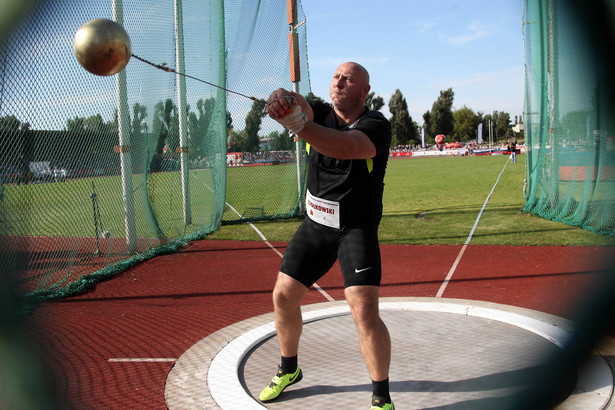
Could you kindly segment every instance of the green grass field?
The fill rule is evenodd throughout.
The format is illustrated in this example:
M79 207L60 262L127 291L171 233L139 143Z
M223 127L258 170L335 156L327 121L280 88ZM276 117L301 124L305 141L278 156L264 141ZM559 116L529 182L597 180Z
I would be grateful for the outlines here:
M84 237L94 237L94 214L97 214L100 230L109 231L114 238L125 236L123 195L120 175L78 179L70 179L63 182L3 186L1 207L3 227L9 235L30 236ZM157 236L155 227L152 223L151 213L159 215L158 225L172 238L187 234L210 224L213 196L210 188L213 184L209 170L199 170L191 174L192 198L191 205L194 224L185 228L183 221L183 210L180 174L176 172L154 173L148 175L147 185L143 174L134 174L133 179L133 192L137 229L137 236L149 238Z
M482 245L562 245L593 246L614 245L614 240L609 237L523 213L523 182L525 174L524 155L514 164L505 156L422 158L390 160L385 181L384 214L380 229L380 241L386 244L462 244L466 242L478 215L498 176L506 164L506 168L484 211L470 243ZM72 237L93 237L94 233L92 193L96 193L98 209L104 230L109 231L112 238L122 238L125 234L121 180L118 175L51 183L2 186L1 216L9 235ZM148 174L147 187L144 175L135 175L133 181L138 237L155 238L159 227L169 240L202 229L209 231L213 228L214 215L213 175L208 169L190 171L193 224L186 227L183 222L182 194L179 172ZM228 168L226 201L244 216L258 217L260 213L289 217L297 201L295 164L270 166ZM295 218L254 223L269 241L288 241L302 220ZM208 239L261 240L260 236L247 224L222 224ZM238 219L237 214L226 205L223 218L226 222ZM158 228L153 223L152 214L157 215Z
M483 205L508 159L508 156L483 156L479 157L457 157L397 159L389 161L385 182L384 213L379 232L381 244L462 244L466 242L478 215ZM615 241L609 237L521 212L524 203L523 188L525 173L524 155L519 155L517 164L508 163L482 215L470 243L476 245L516 245L597 246L614 245ZM283 221L260 222L253 224L271 241L288 241L301 221L297 218ZM220 226L208 239L262 240L248 224Z
M287 216L291 214L296 206L298 196L297 187L297 167L295 163L269 166L233 167L227 169L227 195L226 202L236 208L239 213L244 217L258 216L259 209L263 211L268 215L276 215ZM227 220L239 219L237 215L228 206L222 219ZM249 205L243 205L249 199Z

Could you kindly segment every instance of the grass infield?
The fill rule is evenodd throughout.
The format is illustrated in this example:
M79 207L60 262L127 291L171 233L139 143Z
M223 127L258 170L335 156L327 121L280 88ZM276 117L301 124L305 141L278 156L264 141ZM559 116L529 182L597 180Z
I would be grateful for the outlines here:
M477 157L410 158L390 160L385 180L384 203L384 212L379 232L380 242L385 244L438 245L453 245L465 243L486 200L509 157L505 156L482 156ZM483 213L470 242L474 245L593 246L615 245L613 238L521 212L524 204L523 188L525 173L524 155L519 155L517 163L508 163ZM300 219L253 223L269 241L288 241L300 223ZM263 240L248 224L223 225L207 239L248 240Z
M450 245L465 243L486 200L502 170L502 175L480 219L470 243L478 245L537 245L602 246L615 244L612 238L521 212L524 203L523 188L525 172L524 155L520 155L517 163L508 162L508 156L457 157L396 159L389 161L385 182L383 218L380 227L380 241L384 244ZM13 235L72 237L93 237L94 233L92 193L96 193L96 211L101 222L100 230L109 231L112 238L124 237L124 224L121 179L115 175L94 178L69 180L65 182L23 185L4 185L2 191L3 207L1 216ZM209 225L213 198L211 188L213 184L210 170L195 170L190 173L193 223L187 227L183 224L180 172L153 173L148 178L149 203L145 195L143 174L135 175L133 180L138 236L148 238L155 234L147 223L153 210L160 216L158 224L164 232L179 236L188 234ZM267 215L286 215L296 202L296 164L234 168L228 169L226 201L244 216L259 209L266 210ZM302 219L296 218L254 223L269 241L289 241ZM250 225L242 223L223 225L207 238L234 240L263 240ZM238 219L237 214L227 205L224 220Z

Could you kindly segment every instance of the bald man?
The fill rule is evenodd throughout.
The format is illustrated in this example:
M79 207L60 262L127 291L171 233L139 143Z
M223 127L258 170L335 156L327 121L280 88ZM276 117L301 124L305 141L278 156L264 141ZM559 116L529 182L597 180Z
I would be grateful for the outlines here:
M357 63L348 62L339 66L333 76L330 87L331 104L321 103L310 103L301 95L281 89L271 93L266 109L269 115L305 141L308 153L308 167L305 218L286 249L273 293L274 314L281 356L278 372L258 397L264 402L274 400L289 386L301 380L302 372L297 361L300 335L302 331L301 301L313 284L330 270L335 261L339 259L344 282L345 295L358 331L361 351L372 381L373 389L371 409L394 409L389 392L388 378L391 352L390 337L386 326L380 317L378 307L381 276L381 260L377 232L382 213L382 198L385 173L391 140L391 125L380 112L371 111L363 104L370 89L370 79L367 70Z

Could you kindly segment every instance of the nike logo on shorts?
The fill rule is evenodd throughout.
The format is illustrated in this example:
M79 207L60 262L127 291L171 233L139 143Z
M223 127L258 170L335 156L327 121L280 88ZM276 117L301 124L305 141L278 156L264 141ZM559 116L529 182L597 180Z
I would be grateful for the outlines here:
M372 267L367 267L369 268L365 268L361 269L355 268L355 273L357 273L357 274L367 270L372 269Z

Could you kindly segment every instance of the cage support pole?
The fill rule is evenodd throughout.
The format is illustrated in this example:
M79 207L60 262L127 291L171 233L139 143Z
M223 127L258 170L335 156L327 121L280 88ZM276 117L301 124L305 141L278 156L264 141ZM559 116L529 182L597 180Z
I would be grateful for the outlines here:
M182 192L183 208L184 224L188 225L192 223L189 179L188 153L187 124L187 103L185 77L180 75L176 75L178 104L179 130L180 145L178 148L180 155L180 165ZM175 29L176 49L176 66L179 73L185 73L184 43L183 30L183 21L182 0L174 0Z
M289 29L289 45L290 73L291 81L293 84L293 92L300 93L300 65L298 39L297 30L297 0L287 0L287 10ZM299 212L302 213L305 211L304 196L304 191L302 173L302 143L299 137L295 135L294 138L296 145L297 186L298 192L298 204Z
M137 246L135 211L133 192L132 169L132 165L130 147L130 138L129 111L127 99L127 89L126 70L121 70L116 76L116 95L118 107L118 123L119 145L116 149L120 156L121 176L125 222L125 226L127 253L132 254L136 252ZM123 26L123 5L122 0L113 0L112 4L114 21Z

